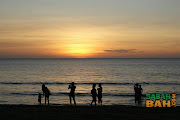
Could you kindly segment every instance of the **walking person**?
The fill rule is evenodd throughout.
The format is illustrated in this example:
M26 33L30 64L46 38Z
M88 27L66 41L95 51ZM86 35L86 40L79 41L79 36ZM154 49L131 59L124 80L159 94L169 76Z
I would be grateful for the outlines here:
M91 105L91 107L94 101L95 105L96 107L96 100L97 94L95 86L96 88L96 84L93 84L91 92L92 96L92 100Z
M102 87L100 82L99 84L99 88L97 89L98 91L98 103L101 104L102 107Z
M72 101L71 99L73 98L74 104L76 106L75 96L75 92L76 86L75 87L74 82L72 82L71 85L69 85L68 89L70 89L69 97L71 106L72 104L71 100Z

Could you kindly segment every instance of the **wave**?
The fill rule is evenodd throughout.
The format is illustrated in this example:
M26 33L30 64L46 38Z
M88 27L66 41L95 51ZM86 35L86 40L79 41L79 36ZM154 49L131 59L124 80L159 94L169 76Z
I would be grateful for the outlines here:
M134 93L103 93L103 96L120 96L133 97L134 95ZM9 93L12 95L16 95L31 96L38 96L39 93ZM52 93L52 96L67 96L70 94L67 92L60 92L56 93ZM91 96L91 94L89 93L75 93L77 97L78 96Z
M134 93L103 93L103 96L112 97L134 97ZM11 93L9 94L13 95L28 96L38 96L39 93ZM60 92L56 93L52 93L51 96L68 96L69 94L69 92ZM90 96L91 98L91 94L89 93L75 93L76 96ZM144 97L146 96L146 93L145 93L141 96ZM168 94L170 93L164 92L164 94ZM180 95L180 93L176 93L176 95ZM155 94L153 93L147 93L150 94ZM156 94L158 94L157 92ZM160 92L159 94L161 94Z
M51 85L65 85L70 83L55 82L0 82L0 84L9 85L40 85L44 84ZM145 85L180 85L180 83L169 83L155 82L149 82L151 83L146 82L142 82L138 84ZM133 85L137 83L102 83L100 84L108 85ZM83 85L84 84L85 85L94 84L98 84L100 83L74 83L77 85Z

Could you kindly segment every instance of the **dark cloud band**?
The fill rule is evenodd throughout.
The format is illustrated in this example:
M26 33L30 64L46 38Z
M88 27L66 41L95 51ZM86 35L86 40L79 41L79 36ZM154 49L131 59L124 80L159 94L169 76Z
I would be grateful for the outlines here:
M134 52L138 49L120 49L118 50L104 50L104 52L115 53L136 53Z

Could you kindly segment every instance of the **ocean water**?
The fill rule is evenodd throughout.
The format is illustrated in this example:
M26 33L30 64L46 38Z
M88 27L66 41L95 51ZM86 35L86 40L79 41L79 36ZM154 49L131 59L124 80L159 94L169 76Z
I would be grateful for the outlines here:
M180 59L0 59L0 104L27 104L34 105L38 104L38 93L42 93L41 88L43 82L50 90L52 94L50 97L50 104L54 104L65 105L69 104L69 97L68 95L69 91L68 86L70 82L75 82L76 88L76 100L77 104L90 105L92 99L90 92L92 88L92 83L98 83L102 83L103 91L103 105L135 105L134 98L134 90L133 88L135 83L140 83L143 89L142 106L145 106L145 94L150 93L158 93L162 94L169 93L173 93L177 94L177 105L180 106ZM42 103L44 103L44 99L42 99ZM98 84L96 85L98 88Z

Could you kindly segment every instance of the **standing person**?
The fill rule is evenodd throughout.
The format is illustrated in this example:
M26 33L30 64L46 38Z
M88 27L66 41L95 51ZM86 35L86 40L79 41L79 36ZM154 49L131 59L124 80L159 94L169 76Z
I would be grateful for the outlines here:
M40 92L38 96L38 101L41 106L41 101L42 95Z
M139 90L138 89L139 84L137 82L134 86L135 96L135 104L138 100L138 96L139 98L138 94Z
M101 104L102 107L102 87L100 82L99 84L99 88L97 89L98 91L98 103Z
M91 105L92 107L92 103L95 102L95 107L96 105L96 101L97 93L95 88L96 86L96 84L93 84L91 92L92 96L92 100Z
M45 94L45 106L46 104L46 100L48 100L48 106L49 104L49 96L51 95L50 90L46 87L44 88Z
M142 90L141 85L139 85L138 88L137 94L138 104L141 105L141 99L143 88Z
M43 83L42 85L43 97L45 94L45 85Z
M141 87L141 85L139 85L140 95L141 96L142 96L142 92L143 90Z
M71 98L72 96L74 103L75 107L76 105L75 97L75 93L76 85L75 87L74 82L72 82L71 85L69 85L68 89L71 89L69 94L70 104L72 105Z

